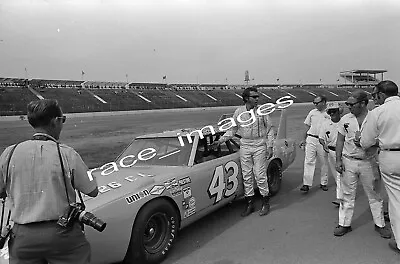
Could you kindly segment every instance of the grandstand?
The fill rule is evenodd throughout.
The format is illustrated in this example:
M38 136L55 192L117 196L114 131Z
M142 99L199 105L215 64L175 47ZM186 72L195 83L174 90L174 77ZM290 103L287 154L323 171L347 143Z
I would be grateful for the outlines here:
M370 87L377 84L378 83L382 80L384 80L384 73L388 72L386 71L388 70L361 70L360 69L356 70L344 71L340 72L340 77L344 78L345 82L345 86L347 86L347 82L357 87ZM380 79L377 78L377 74L378 74L382 75Z
M0 78L0 115L26 115L26 106L29 101L47 98L58 99L65 113L119 111L178 108L228 106L242 105L242 91L249 85L230 84L162 83L156 83L88 81L60 80L8 78ZM354 70L340 73L350 83L345 85L299 84L259 84L254 86L258 88L260 95L259 104L274 102L284 96L289 96L295 103L310 102L318 95L324 95L331 101L339 101L346 100L350 93L357 87L361 87L368 92L372 93L372 85L378 82L375 74L383 74L386 70Z

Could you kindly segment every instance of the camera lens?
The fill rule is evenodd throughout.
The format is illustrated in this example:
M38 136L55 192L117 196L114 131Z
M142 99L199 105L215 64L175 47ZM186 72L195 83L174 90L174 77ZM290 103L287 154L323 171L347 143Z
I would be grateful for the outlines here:
M102 232L106 227L106 223L100 219L96 217L96 216L89 212L83 211L80 215L79 219L82 223L90 226L97 230L97 231Z

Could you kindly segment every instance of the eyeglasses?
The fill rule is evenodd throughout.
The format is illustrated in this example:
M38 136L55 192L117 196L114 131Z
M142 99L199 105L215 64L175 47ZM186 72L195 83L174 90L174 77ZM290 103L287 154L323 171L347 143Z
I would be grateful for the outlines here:
M351 107L352 107L357 104L363 101L358 101L354 103L351 103L345 102L345 105Z
M318 101L320 102L313 102L314 105L317 105L323 101Z
M64 122L65 124L66 118L66 116L61 116L63 117L56 117L56 119L61 119L63 124Z
M259 98L259 95L255 95L251 96L248 96L254 98Z
M328 109L327 114L330 115L334 114L340 111L337 109L331 109L333 110L329 110Z

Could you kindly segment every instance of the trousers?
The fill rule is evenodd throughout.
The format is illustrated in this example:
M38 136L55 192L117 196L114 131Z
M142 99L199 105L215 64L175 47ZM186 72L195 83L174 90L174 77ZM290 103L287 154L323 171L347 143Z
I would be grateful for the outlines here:
M382 179L384 183L388 197L388 202L390 222L391 226L398 248L400 249L400 166L399 162L400 158L400 152L381 151L379 155L379 163Z
M332 175L335 180L336 186L336 199L342 200L343 198L343 192L342 188L341 177L340 173L336 171L336 152L332 150L329 150L328 157L328 161L329 167L331 171Z
M328 185L328 168L327 153L323 149L322 145L319 142L318 138L308 136L306 140L305 151L304 169L303 182L304 185L312 186L317 156L318 156L321 163L321 185Z
M75 223L71 228L67 229L57 225L56 221L49 221L20 225L15 223L12 229L8 245L9 251L9 258L10 264L43 264L47 263L58 264L85 264L90 263L91 253L90 245L83 233L79 224Z
M240 149L240 159L242 171L243 180L244 188L244 193L246 197L254 196L254 182L253 178L255 178L259 191L262 196L267 196L269 193L268 182L266 170L266 152L267 152L265 140L258 140L242 139Z
M343 157L343 164L345 168L342 178L343 201L340 206L339 211L339 225L347 227L351 225L352 218L354 211L356 192L359 179L360 180L369 202L370 209L372 214L374 223L379 227L384 227L385 225L383 214L383 201L379 194L379 190L376 190L375 185L379 175L377 164L374 160L357 160Z

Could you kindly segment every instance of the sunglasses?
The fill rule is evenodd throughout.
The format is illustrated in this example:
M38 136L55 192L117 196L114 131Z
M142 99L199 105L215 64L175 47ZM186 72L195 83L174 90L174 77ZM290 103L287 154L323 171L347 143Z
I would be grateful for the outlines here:
M61 119L63 124L64 122L65 124L66 118L66 116L61 116L63 117L56 117L56 119Z
M259 98L259 95L255 95L251 96L248 96L254 98Z
M327 114L330 115L334 114L340 111L338 109L334 109L333 110L329 110L328 109Z
M357 104L363 101L358 101L354 103L351 103L345 102L345 105L351 107L352 107Z
M313 102L314 105L317 105L323 102L324 101L321 101L317 102Z
M376 98L380 92L374 92L376 93L371 93L371 96L374 98Z

